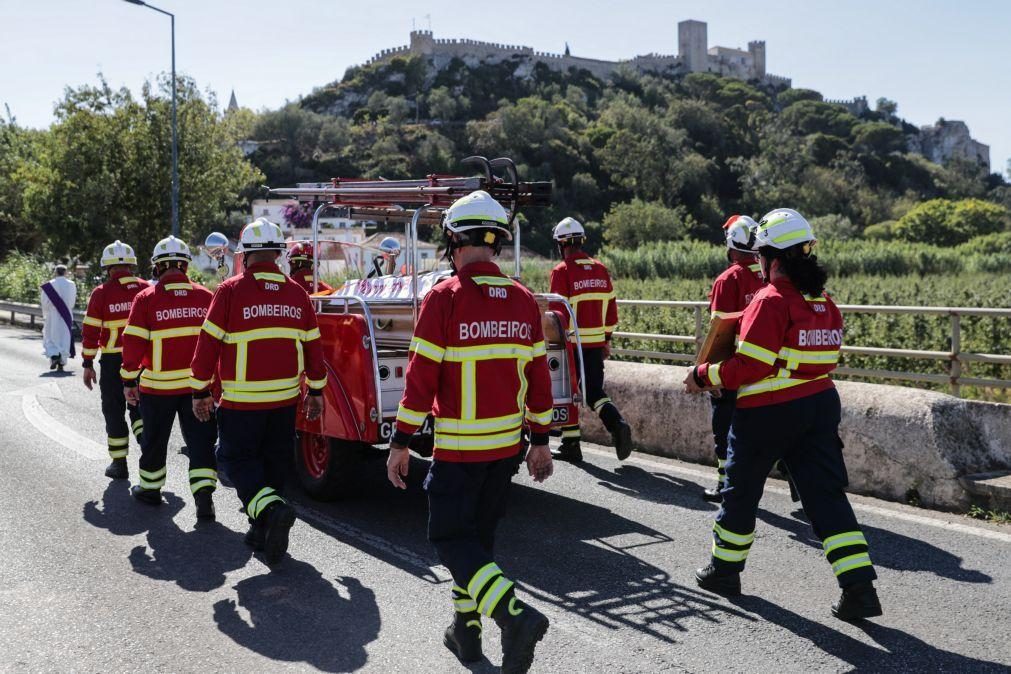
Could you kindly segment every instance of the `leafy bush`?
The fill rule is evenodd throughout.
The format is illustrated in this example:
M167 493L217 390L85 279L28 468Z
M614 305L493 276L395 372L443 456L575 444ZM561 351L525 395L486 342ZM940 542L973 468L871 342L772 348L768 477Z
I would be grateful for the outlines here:
M9 253L5 259L0 263L0 298L15 301L37 304L40 300L40 285L52 277L51 266L41 259L15 250Z
M941 199L934 199L918 205L901 217L893 230L897 238L942 246L952 246L965 242L974 237L997 232L1005 229L1011 215L1006 207L977 199L967 199L956 201Z
M682 206L669 208L658 202L648 202L636 199L628 203L615 204L604 217L603 224L605 232L604 237L610 245L620 248L632 248L649 241L669 241L675 239L686 239L698 225Z

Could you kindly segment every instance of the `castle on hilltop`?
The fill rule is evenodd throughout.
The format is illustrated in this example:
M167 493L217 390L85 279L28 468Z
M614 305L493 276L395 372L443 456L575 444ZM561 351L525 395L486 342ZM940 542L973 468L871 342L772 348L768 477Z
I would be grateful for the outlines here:
M417 30L411 32L409 45L383 50L367 61L366 65L384 62L398 56L421 56L430 59L436 68L441 70L454 59L460 59L472 67L482 63L517 62L517 76L525 76L531 73L534 65L539 63L558 71L567 71L571 68L582 69L601 79L606 79L621 67L630 67L638 71L677 75L698 72L706 72L744 80L754 80L780 87L790 87L791 79L769 74L766 70L766 49L764 41L749 41L747 50L717 46L708 47L707 24L701 21L687 20L678 23L678 54L647 54L620 61L611 61L572 56L568 52L561 54L535 51L532 47L483 42L467 39L436 39L431 31Z

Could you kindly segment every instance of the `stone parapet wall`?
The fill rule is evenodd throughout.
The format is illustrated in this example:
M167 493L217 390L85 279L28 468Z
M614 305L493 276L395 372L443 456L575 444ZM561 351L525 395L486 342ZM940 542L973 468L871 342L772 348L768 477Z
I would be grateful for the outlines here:
M1011 469L1011 405L962 400L945 394L912 388L842 381L837 383L843 405L841 432L851 491L903 503L914 493L922 505L940 509L965 510L973 499L958 478L978 473ZM633 428L637 451L714 465L708 397L684 394L681 384L688 370L683 367L609 361L606 374L607 390ZM587 440L609 444L609 437L594 414L581 410L581 426Z

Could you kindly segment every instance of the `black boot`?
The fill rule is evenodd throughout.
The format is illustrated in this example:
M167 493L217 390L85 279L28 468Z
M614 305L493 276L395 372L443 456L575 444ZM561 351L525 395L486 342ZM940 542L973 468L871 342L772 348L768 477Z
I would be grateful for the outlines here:
M704 489L703 496L704 500L709 502L722 503L723 498L721 493L722 481L718 481L717 485L713 488L709 489Z
M722 572L711 562L708 566L696 570L695 575L698 586L702 588L724 596L736 596L741 594L740 572Z
M125 458L114 458L104 472L106 476L112 479L127 479L129 475L127 463Z
M456 612L454 620L446 629L444 636L444 644L450 651L454 653L462 663L478 662L483 658L481 637L482 635L481 616L478 612L470 612L464 613Z
M131 494L136 500L149 505L158 506L162 504L161 494L159 489L147 489L137 485L131 486Z
M206 487L194 493L194 498L196 509L196 515L198 520L205 520L212 521L216 519L215 510L212 498L213 489Z
M245 535L244 540L245 544L257 551L261 551L264 549L265 535L265 530L261 522L255 521L250 524L249 529Z
M883 614L882 608L875 589L871 581L858 583L843 589L839 600L832 604L831 611L833 616L844 621L852 621L879 616Z
M503 661L501 671L505 674L521 674L527 672L532 664L537 643L544 637L549 625L548 618L532 607L518 600L510 594L502 599L493 613L493 617L502 631Z
M294 508L282 500L270 505L261 516L264 521L264 551L267 563L270 567L281 561L287 551L289 539L289 532L296 519L296 514Z
M579 439L568 439L562 441L558 451L552 453L555 459L575 464L581 463L583 458Z
M611 433L614 446L616 450L616 455L619 460L624 460L628 458L632 451L632 437L631 428L623 418L619 418L614 428Z
M52 356L51 359L50 365L50 369L51 371L56 369L60 362L60 357L58 356Z

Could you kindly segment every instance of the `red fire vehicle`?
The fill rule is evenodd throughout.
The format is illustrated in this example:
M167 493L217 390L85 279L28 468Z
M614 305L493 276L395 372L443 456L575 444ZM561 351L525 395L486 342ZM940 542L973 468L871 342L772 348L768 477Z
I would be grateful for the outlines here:
M329 183L270 190L273 196L296 199L313 210L312 242L316 257L313 288L318 288L320 269L331 258L343 257L343 268L354 275L331 292L311 294L317 311L328 374L322 418L312 422L299 413L295 463L300 480L309 494L320 501L341 498L355 478L355 466L366 453L388 445L403 390L409 350L421 300L432 287L452 274L448 269L422 270L418 242L419 225L440 227L443 211L458 198L483 189L503 204L511 216L515 263L514 278L520 279L520 230L515 217L520 208L548 205L550 197L550 182L519 182L512 160L472 157L463 161L479 166L482 174L470 177L430 175L420 180L367 181L358 179L332 179ZM543 324L554 397L554 423L560 426L578 419L578 406L584 397L581 392L575 315L565 298L555 294L536 295L543 309ZM392 237L374 248L333 238L320 231L319 216L330 209L338 209L340 217L356 221L404 225L404 251ZM425 457L432 455L432 417L412 439L411 450ZM366 251L373 256L370 273L365 274Z

